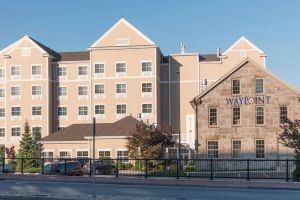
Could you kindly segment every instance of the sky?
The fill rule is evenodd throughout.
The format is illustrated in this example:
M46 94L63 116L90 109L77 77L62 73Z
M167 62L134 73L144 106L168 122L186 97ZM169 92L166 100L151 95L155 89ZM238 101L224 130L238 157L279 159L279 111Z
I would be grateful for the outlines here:
M187 52L210 53L215 53L218 46L223 52L240 37L244 36L267 54L267 68L282 79L286 81L300 91L300 64L298 59L300 50L300 1L296 0L189 0L182 1L178 0L122 0L53 0L49 1L31 0L22 1L16 0L6 1L2 0L0 6L0 50L25 35L29 35L49 47L57 51L76 51L85 50L116 22L123 17L146 35L159 46L165 55L172 53L178 53L180 41L185 43Z

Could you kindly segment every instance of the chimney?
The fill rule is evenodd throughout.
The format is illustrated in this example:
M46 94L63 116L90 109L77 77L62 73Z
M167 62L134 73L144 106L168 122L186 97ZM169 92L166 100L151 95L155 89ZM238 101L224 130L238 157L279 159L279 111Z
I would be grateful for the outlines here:
M216 51L217 57L221 56L221 52L220 47L217 47L217 53Z
M180 45L180 52L181 54L185 54L185 46L184 42L181 42Z

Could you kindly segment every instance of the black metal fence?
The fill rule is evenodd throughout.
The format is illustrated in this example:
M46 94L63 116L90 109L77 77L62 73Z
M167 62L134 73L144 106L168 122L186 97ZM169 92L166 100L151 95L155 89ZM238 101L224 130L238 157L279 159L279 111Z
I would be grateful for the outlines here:
M252 159L100 159L94 160L87 158L16 158L12 159L4 158L0 161L0 172L5 173L36 173L48 175L56 174L65 175L84 175L91 176L94 168L96 175L105 175L118 177L123 176L159 177L172 177L176 178L185 177L189 177L208 178L212 180L216 178L224 178L245 179L249 180L254 179L282 179L287 181L294 180L293 174L297 164L300 164L300 160L274 160Z

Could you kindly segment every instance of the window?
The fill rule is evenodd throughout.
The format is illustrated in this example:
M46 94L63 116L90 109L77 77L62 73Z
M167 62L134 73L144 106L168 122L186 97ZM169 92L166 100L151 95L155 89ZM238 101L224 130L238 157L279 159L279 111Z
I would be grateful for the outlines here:
M287 107L288 106L280 106L280 124L284 124L286 119L287 119L288 112Z
M31 48L25 47L23 48L21 48L21 56L30 56L31 54Z
M212 126L217 126L217 109L215 108L209 108L209 125Z
M117 112L117 114L126 114L126 105L124 104L119 104L116 106Z
M116 84L116 93L126 93L126 84Z
M54 152L48 151L44 152L42 152L43 159L44 158L53 158L54 156Z
M257 106L256 109L256 124L259 125L263 125L264 123L264 107L261 106Z
M58 116L67 116L67 107L58 107Z
M105 113L105 106L103 105L95 105L95 114L98 115L104 115Z
M5 92L4 88L0 88L0 98L4 98L5 96Z
M32 115L35 116L41 116L41 114L42 110L41 112L42 107L40 106L33 106L32 109Z
M58 71L58 76L61 77L67 76L67 67L59 66Z
M256 140L256 158L264 158L265 156L265 149L264 149L265 147L264 140Z
M116 41L116 46L122 46L129 45L129 39L127 38L118 38Z
M0 108L0 117L5 117L5 108Z
M232 158L241 158L241 141L239 140L233 140L232 143Z
M12 114L11 112L12 116L20 116L21 114L21 108L19 107L14 107L10 108L12 109Z
M98 84L96 85L95 86L95 94L104 94L105 90L104 92L104 84Z
M86 86L79 86L78 89L78 95L81 96L87 96L88 94L88 87Z
M21 128L19 127L13 127L11 130L12 137L13 136L21 136Z
M88 151L86 150L82 151L77 151L77 158L88 158L89 154L88 156Z
M142 92L145 93L151 93L152 91L152 83L142 83Z
M41 65L32 65L32 75L35 76L40 76L41 74Z
M104 72L104 64L102 63L100 64L95 64L95 74L103 74Z
M119 73L126 73L126 63L116 63L116 72Z
M235 125L239 125L241 124L240 119L240 107L233 107L232 110L232 124Z
M78 76L87 76L88 74L88 70L87 66L78 66Z
M18 86L15 86L11 87L11 96L20 96L20 87Z
M20 76L21 75L20 66L11 66L11 76Z
M208 158L218 158L218 141L208 141L207 144L207 154Z
M42 91L41 93L42 87L43 86L32 86L32 96L41 96L41 95Z
M67 87L58 87L58 96L67 96Z
M111 151L109 150L99 150L99 159L104 158L110 158L111 157L110 153L111 155Z
M5 137L5 128L0 128L0 137Z
M78 115L81 116L87 116L88 114L88 106L79 106L78 109Z
M42 127L37 126L33 126L35 127L32 127L32 135L34 136L38 135L36 134L39 133L41 137Z
M5 77L5 69L1 68L0 69L0 79L4 79Z
M240 80L236 79L232 80L232 93L233 95L237 95L240 94Z
M257 78L256 81L256 94L263 94L264 92L264 79L262 78Z
M142 104L142 113L152 113L152 104Z
M142 72L151 72L152 70L152 62L142 62Z
M59 157L62 158L70 158L71 156L71 152L67 151L60 151L59 153Z
M121 159L123 163L124 162L128 162L128 157L129 159L128 152L127 150L117 150L117 159Z

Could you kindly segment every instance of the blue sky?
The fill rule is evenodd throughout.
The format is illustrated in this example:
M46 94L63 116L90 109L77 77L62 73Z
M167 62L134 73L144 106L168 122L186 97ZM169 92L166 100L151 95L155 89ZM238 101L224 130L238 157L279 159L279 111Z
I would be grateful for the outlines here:
M179 51L179 43L184 40L187 52L214 53L217 47L221 47L223 51L227 48L242 35L246 37L255 44L267 54L267 68L300 90L300 64L298 59L300 50L300 1L294 0L276 0L272 1L252 0L209 0L205 1L197 0L184 1L158 0L132 0L122 1L110 0L104 1L82 0L55 0L47 1L29 0L23 1L11 0L1 2L0 17L1 21L0 38L0 50L6 46L27 34L57 51L71 51L86 50L94 41L123 16L125 18L160 46L164 54L175 53Z

